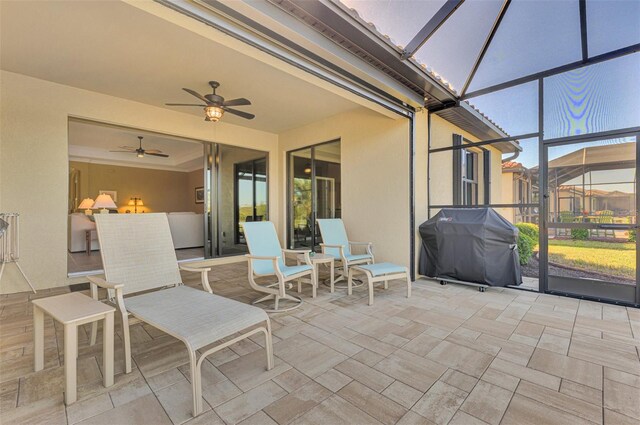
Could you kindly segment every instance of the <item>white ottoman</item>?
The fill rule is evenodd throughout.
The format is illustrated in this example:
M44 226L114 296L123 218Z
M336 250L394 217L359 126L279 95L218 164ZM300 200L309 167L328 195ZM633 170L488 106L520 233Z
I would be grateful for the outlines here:
M408 268L391 263L378 263L376 264L371 264L352 266L349 268L348 281L348 294L352 295L352 286L353 276L355 272L359 272L365 274L367 279L369 294L369 305L373 305L374 293L373 284L382 281L384 282L384 288L388 290L388 281L395 279L406 279L407 285L407 299L411 294L411 282Z

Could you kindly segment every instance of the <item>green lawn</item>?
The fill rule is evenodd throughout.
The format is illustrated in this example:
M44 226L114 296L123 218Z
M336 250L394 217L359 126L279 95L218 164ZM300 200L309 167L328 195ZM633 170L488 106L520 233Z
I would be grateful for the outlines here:
M630 279L635 279L635 270L636 256L635 243L623 243L592 241L586 240L553 240L549 239L549 260L554 263L561 265L613 275Z

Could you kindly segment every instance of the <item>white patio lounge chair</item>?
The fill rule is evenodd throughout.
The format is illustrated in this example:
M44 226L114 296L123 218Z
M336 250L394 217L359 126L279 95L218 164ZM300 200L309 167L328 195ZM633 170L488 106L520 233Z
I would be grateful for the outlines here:
M207 356L239 341L260 332L264 333L266 341L267 370L273 367L271 327L269 317L262 309L213 294L206 273L211 269L180 266L182 270L200 273L204 291L183 285L179 270L166 214L143 214L96 214L96 222L106 280L95 277L89 277L93 299L98 299L98 287L107 288L109 299L117 306L122 318L126 373L131 373L131 353L129 329L129 314L138 319L151 325L184 342L189 352L193 399L193 415L197 416L202 410L201 381L201 366ZM197 350L229 337L230 339L197 355ZM95 343L96 327L92 326L91 344Z
M302 302L301 298L286 293L286 289L292 289L291 281L298 280L298 285L302 280L312 285L312 297L316 297L317 287L316 276L309 255L311 250L289 250L281 248L273 223L266 221L244 223L244 232L250 254L245 255L249 261L248 276L251 287L257 291L268 294L252 302L255 304L272 299L274 299L274 309L265 311L272 312L279 312L288 311L300 306ZM303 254L305 258L305 263L298 266L286 266L284 259L285 253ZM276 276L278 282L266 285L257 283L254 278L266 276ZM280 300L287 300L295 302L293 306L280 309Z
M320 245L324 254L332 255L337 261L341 262L342 274L334 281L336 282L348 278L349 270L349 266L361 264L374 264L375 260L373 255L371 242L354 242L348 240L346 230L342 219L318 219L317 222L319 226L323 242ZM351 249L355 246L363 246L366 250L366 254L353 254Z

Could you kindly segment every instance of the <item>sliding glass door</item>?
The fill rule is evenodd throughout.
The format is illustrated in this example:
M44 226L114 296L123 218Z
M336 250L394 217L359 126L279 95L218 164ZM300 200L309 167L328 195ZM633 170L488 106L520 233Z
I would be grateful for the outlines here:
M568 142L544 146L547 163L546 185L547 237L547 258L548 290L581 296L587 296L610 301L637 303L640 299L638 292L638 247L637 237L638 209L637 186L638 154L637 135L631 134L624 137L605 140L576 138Z
M259 221L268 220L268 157L266 152L220 144L210 144L207 148L207 157L205 171L207 183L205 187L206 197L205 253L207 258L244 254L248 251L241 224L247 221Z
M246 222L261 221L267 220L267 203L266 157L235 164L235 212L236 216L235 245L246 245L242 224Z
M317 250L321 241L320 233L315 221L320 218L341 218L341 158L339 141L334 141L307 148L290 152L288 157L289 187L288 241L291 248L304 248Z

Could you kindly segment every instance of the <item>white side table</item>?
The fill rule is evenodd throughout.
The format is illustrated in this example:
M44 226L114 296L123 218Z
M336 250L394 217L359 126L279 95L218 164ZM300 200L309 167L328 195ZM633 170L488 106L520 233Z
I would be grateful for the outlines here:
M44 312L64 325L64 358L66 390L65 395L65 403L69 405L77 400L77 357L78 351L77 328L81 325L104 319L103 340L103 364L104 386L108 387L114 384L114 308L77 292L33 300L34 340L34 355L35 371L41 371L44 366Z
M309 256L313 267L316 278L316 282L319 282L319 266L322 264L328 265L330 268L330 283L331 293L335 292L334 291L335 278L334 273L334 257L330 255L318 253ZM305 263L305 255L297 255L297 264L300 265ZM298 285L298 293L301 289L299 283Z

